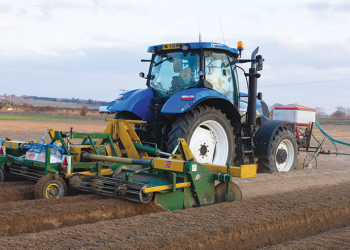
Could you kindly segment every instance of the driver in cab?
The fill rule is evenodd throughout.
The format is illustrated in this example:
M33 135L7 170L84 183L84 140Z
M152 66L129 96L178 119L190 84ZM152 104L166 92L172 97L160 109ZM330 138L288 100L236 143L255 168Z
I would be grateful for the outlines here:
M185 85L189 85L194 82L195 82L195 77L196 69L198 69L198 64L195 59L193 60L189 60L188 62L188 66L181 71L180 74L181 79L182 77L183 82Z

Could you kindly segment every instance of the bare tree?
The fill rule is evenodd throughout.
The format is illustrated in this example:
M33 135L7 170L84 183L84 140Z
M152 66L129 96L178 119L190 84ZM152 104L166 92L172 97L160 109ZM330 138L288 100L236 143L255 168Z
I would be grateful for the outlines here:
M30 113L28 112L35 110L35 107L31 104L29 104L25 102L22 104L21 103L21 108L28 114Z
M347 116L350 117L350 107L346 109Z
M85 116L89 110L88 106L84 105L81 107L81 111L80 114L83 118L83 121Z
M9 103L10 103L9 100L5 99L2 99L2 104L4 108L8 107Z
M320 117L325 116L328 114L324 111L326 110L322 107L315 107L316 115L316 117Z
M345 108L341 106L337 106L339 107L336 107L336 110L333 114L332 112L332 117L338 118L342 118L346 117L347 113Z

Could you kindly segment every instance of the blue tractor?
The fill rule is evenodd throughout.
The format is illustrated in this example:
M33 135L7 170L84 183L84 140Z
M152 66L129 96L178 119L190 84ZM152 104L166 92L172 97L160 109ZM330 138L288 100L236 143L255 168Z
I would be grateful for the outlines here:
M152 55L151 59L141 61L151 63L147 74L141 72L140 77L146 79L147 88L133 90L119 95L115 101L111 102L107 109L112 112L116 112L116 119L139 119L147 121L146 125L135 128L141 140L154 143L162 150L171 152L177 147L177 138L184 138L189 144L190 148L198 162L223 165L227 163L234 164L243 164L248 161L252 165L258 159L258 172L265 172L288 171L296 167L297 147L292 128L284 121L269 121L269 114L268 107L262 99L262 94L257 92L257 79L261 76L257 72L263 69L263 58L257 54L258 48L253 52L251 59L242 59L243 42L239 42L236 50L220 43L200 42L197 43L174 43L151 46L147 49ZM241 69L249 80L248 88L249 94L239 92L238 69ZM241 63L252 63L248 73L237 65Z

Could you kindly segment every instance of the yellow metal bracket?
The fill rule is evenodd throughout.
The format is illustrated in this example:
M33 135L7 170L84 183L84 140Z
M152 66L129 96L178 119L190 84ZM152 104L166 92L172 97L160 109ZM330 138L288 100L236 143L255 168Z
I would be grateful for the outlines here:
M171 183L170 185L166 185L154 187L148 188L143 189L143 193L147 193L160 191L169 190L173 188L173 186ZM179 183L175 185L175 188L181 188L188 187L192 184L190 182L187 182L183 183Z
M187 143L184 138L180 138L177 140L180 140L180 145L183 156L185 161L197 161L195 157L189 147Z
M245 178L249 178L256 177L257 169L257 165L255 164L249 164L251 165L232 166L230 166L230 174L234 177ZM202 164L204 165L208 168L211 169L217 173L226 173L227 171L227 167L225 166L210 164Z
M135 148L134 143L141 144L132 124L146 124L146 121L138 120L111 119L106 119L109 123L103 133L108 133L112 135L112 139L115 143L119 138L123 145L128 155L128 158L139 159L140 157L138 150ZM97 147L103 142L101 138L96 144ZM145 152L141 152L143 157L147 157L149 155ZM122 154L119 147L115 145L116 149L117 149L118 153Z

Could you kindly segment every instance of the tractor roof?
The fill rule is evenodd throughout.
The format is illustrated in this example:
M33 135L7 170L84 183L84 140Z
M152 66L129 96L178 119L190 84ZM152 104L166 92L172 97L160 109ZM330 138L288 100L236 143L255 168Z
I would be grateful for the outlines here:
M150 46L147 51L148 52L166 51L171 50L176 50L183 49L183 46L189 46L188 50L198 49L219 50L227 52L234 55L234 56L238 56L238 52L236 48L231 48L226 45L220 43L206 42L197 42L195 43L173 43L165 44Z

